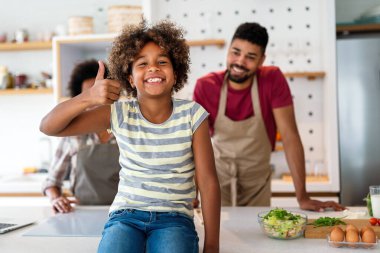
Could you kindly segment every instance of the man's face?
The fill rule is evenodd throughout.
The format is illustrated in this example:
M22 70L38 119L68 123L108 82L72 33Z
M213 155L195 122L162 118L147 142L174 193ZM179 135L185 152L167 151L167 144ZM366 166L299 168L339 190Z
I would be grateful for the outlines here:
M228 51L227 60L228 79L236 83L240 84L244 84L246 81L251 79L254 75L257 69L261 66L265 59L265 55L264 55L260 46L241 39L234 39Z

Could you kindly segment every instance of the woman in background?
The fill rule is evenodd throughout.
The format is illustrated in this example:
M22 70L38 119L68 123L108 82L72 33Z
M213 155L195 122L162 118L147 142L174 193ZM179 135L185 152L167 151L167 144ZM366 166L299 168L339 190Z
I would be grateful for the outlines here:
M43 185L43 193L48 196L55 212L65 213L73 210L71 203L77 203L86 205L107 205L111 204L116 194L119 177L120 166L118 161L119 153L117 145L114 136L106 131L98 131L100 132L62 138L57 148L53 162L49 170L49 174ZM97 60L88 60L77 64L72 72L69 84L69 89L72 98L89 89L94 85L99 66ZM63 194L62 189L63 181L69 175L70 185L70 189L75 198L74 200L68 198Z

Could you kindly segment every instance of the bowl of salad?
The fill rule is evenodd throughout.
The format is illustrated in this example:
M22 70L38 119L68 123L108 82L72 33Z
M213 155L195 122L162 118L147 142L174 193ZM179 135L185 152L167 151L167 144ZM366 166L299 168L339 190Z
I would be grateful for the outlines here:
M299 237L303 235L307 222L307 215L302 213L294 212L290 212L284 209L280 208L276 208L269 211L260 212L258 215L258 221L260 225L262 230L268 237L278 239L294 239Z

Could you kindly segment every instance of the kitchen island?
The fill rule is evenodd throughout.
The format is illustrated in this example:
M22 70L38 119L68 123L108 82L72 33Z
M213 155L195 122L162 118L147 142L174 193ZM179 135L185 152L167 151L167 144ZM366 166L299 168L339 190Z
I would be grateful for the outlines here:
M223 207L221 215L221 226L220 249L220 253L243 253L250 252L267 253L279 252L284 253L289 252L293 253L300 252L305 253L310 252L372 252L367 249L348 249L330 247L325 239L310 239L300 238L292 240L277 240L269 238L261 232L257 219L257 214L261 211L270 210L266 207ZM38 225L32 225L4 234L0 235L0 251L6 253L16 252L41 253L48 253L53 252L58 253L95 252L101 237L67 237L60 237L56 236L52 237L22 236ZM37 220L37 224L54 215L49 206L0 206L0 217L29 217ZM317 218L321 216L339 217L343 216L343 212L332 212L328 211L323 213L305 212L309 218ZM197 218L195 221L200 240L200 248L202 249L204 234L203 227ZM86 207L79 207L78 205L77 210L103 210L106 214L108 206ZM366 211L364 208L351 208L350 210ZM296 208L287 208L287 210L294 211L302 211ZM372 250L374 252L379 250L379 245L376 249Z

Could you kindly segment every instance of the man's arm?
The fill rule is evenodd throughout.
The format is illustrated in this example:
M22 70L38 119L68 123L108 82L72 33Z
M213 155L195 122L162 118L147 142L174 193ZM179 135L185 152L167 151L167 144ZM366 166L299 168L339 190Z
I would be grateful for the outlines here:
M285 107L277 108L273 110L275 121L282 138L287 162L292 176L298 202L301 209L317 211L323 211L324 209L329 207L335 210L343 210L345 208L337 203L332 201L323 202L315 200L311 200L306 191L305 174L305 165L304 150L296 124L294 110L293 106L287 106Z

